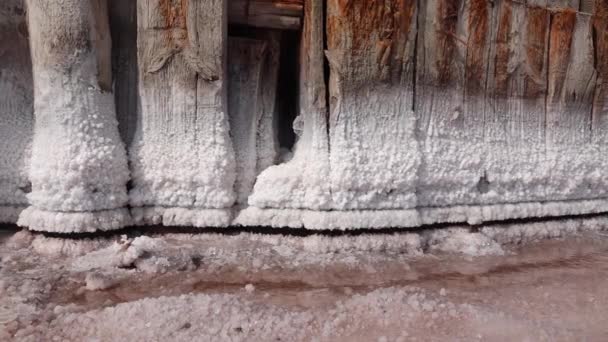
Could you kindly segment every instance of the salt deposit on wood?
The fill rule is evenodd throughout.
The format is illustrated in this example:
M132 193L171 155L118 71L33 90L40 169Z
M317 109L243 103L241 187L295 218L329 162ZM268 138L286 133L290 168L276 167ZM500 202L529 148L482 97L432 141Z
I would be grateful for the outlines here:
M118 133L113 97L111 91L110 42L105 1L81 1L77 0L43 1L27 1L30 42L33 68L35 128L30 169L31 192L28 196L30 206L20 215L19 224L34 230L65 232L82 232L120 228L130 223L130 216L125 206L127 202L126 184L129 177L124 147Z
M33 133L33 88L31 70L31 62L27 37L28 36L22 0L7 0L0 3L0 153L0 222L12 223L16 222L18 215L27 205L26 193L30 190L29 180L27 172L31 141Z
M130 192L130 202L137 223L163 223L169 225L227 226L231 219L231 209L236 197L233 187L235 179L235 157L229 134L229 127L226 103L226 48L227 38L226 1L220 0L188 2L175 2L163 0L138 1L138 55L140 104L138 110L138 125L130 152L133 188Z

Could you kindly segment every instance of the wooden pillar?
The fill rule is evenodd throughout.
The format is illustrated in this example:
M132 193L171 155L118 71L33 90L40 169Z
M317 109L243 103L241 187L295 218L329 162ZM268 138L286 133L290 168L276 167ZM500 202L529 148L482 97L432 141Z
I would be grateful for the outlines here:
M415 0L398 0L375 2L360 0L345 1L329 0L327 12L327 40L330 69L329 93L330 113L329 122L332 207L340 210L413 208L416 204L415 188L419 161L419 152L415 134L415 117L413 112L414 78L417 6Z
M237 176L235 186L235 190L237 194L237 203L245 204L254 184L257 173L258 150L257 146L259 125L262 116L261 97L263 70L267 56L267 45L265 41L243 38L229 38L229 64L228 68L229 80L229 110L231 134L235 151Z
M258 126L256 130L256 176L269 167L277 163L279 152L279 148L277 126L278 126L277 119L278 114L277 105L277 94L281 49L280 45L281 33L277 31L262 33L259 38L264 40L267 46L266 51L266 55L262 67L262 73L259 93L259 97L256 110L259 114Z
M590 15L578 15L572 10L560 10L552 14L549 38L549 49L547 111L547 143L550 147L558 145L569 147L585 144L591 142L591 127L592 107L596 81L596 72L594 68L595 59Z
M225 0L137 0L138 34L139 96L138 125L130 151L133 187L130 193L130 201L134 218L137 223L197 226L227 226L231 220L231 208L234 203L235 158L229 134L226 91L227 8Z
M601 144L608 144L608 1L604 0L595 0L592 19L592 25L594 53L594 67L597 73L597 82L595 94L593 102L592 125L593 140Z
M421 2L416 74L416 97L415 108L417 119L417 128L422 158L419 174L418 189L418 203L422 206L438 206L462 204L475 202L480 193L475 189L483 176L484 147L483 142L483 106L491 16L490 7L484 2L473 0L427 0Z
M129 176L124 148L118 133L111 84L110 42L107 12L105 0L28 0L28 18L33 69L35 127L30 174L32 190L28 197L31 206L21 213L19 224L34 230L61 232L89 232L99 230L118 229L130 223L130 216L126 208L127 198L126 186Z
M15 223L21 210L27 206L26 194L30 189L29 181L27 172L28 166L30 146L33 134L33 89L27 27L25 16L24 3L20 0L5 0L0 3L0 137L0 223Z

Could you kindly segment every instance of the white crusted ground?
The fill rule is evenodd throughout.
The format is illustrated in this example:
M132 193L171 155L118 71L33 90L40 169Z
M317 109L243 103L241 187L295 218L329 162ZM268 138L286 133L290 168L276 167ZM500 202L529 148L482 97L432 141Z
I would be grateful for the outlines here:
M343 236L312 235L303 237L241 233L237 235L187 234L71 240L35 236L25 231L10 236L0 235L0 339L20 341L60 340L165 341L217 340L350 341L466 340L603 340L608 304L608 290L606 267L608 239L604 233L588 221L556 223L502 227L485 227L475 232L462 228L411 233ZM563 237L558 240L544 240L548 237Z

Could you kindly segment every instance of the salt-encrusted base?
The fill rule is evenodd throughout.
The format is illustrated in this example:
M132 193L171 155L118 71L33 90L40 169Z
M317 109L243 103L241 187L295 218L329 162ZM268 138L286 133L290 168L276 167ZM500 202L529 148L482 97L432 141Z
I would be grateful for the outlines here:
M262 209L254 207L249 207L240 211L233 222L234 225L251 226L269 226L277 228L286 227L319 230L329 229L342 230L389 228L412 228L430 224L443 223L457 223L480 224L484 222L537 217L549 217L603 213L608 212L608 199L544 202L533 202L509 204L457 206L440 208L427 208L396 210L364 210L342 211L317 211L298 209Z
M39 231L59 233L90 233L98 231L107 231L120 229L132 224L131 216L127 208L122 208L107 210L87 212L57 212L41 210L34 207L29 207L22 211L17 222L18 225L34 231Z
M363 228L408 227L418 226L419 218L418 212L414 209L398 210L370 210L336 211L320 211L300 209L262 209L255 207L248 207L238 213L232 224L246 226L269 226L277 228L287 227L294 228L301 228L322 230L323 229L336 229L343 230Z
M25 208L26 207L20 206L0 206L0 223L10 223L12 224L17 222L19 215Z
M218 209L195 208L159 207L136 207L131 209L134 224L139 225L153 225L176 226L203 227L227 227L231 225L233 214L232 208Z

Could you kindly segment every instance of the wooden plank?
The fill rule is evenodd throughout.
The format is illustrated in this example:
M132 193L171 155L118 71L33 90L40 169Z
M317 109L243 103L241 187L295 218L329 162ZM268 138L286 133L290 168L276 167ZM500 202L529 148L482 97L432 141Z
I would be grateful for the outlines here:
M580 0L547 0L547 6L550 8L556 8L563 9L568 8L578 10L580 5Z
M565 10L552 13L549 42L547 110L547 142L549 146L565 144L571 146L591 142L591 117L596 78L596 73L594 69L594 51L590 17L586 15L578 15L573 11Z
M29 197L31 206L21 214L19 224L34 230L64 232L91 232L97 230L118 229L130 223L130 215L125 207L128 202L126 187L129 174L124 148L119 135L109 77L110 63L110 44L105 4L96 0L66 0L62 1L40 0L28 0L27 8L34 81L36 85L34 91L35 132L32 146L31 171L32 191Z
M276 31L262 33L259 38L264 38L266 42L266 57L262 67L261 88L259 96L260 117L256 140L257 154L256 176L269 167L275 164L277 161L279 150L277 126L277 93L279 72L280 52L280 33Z
M484 137L484 128L486 105L486 90L488 75L489 56L491 47L491 31L490 26L493 20L493 16L494 12L490 3L485 0L464 0L463 19L465 29L462 35L467 39L466 46L459 45L460 49L465 57L464 103L463 106L463 123L468 133L467 136L474 141L483 141Z
M596 1L597 0L580 0L580 2L579 11L585 13L590 13L590 14L594 12L594 5Z
M491 52L485 116L485 136L484 181L486 193L480 196L481 201L487 203L506 203L542 200L554 194L555 188L547 185L546 179L553 172L545 152L545 123L547 80L548 34L551 14L547 8L508 0L502 0L495 3L495 11L493 29L493 46Z
M108 0L90 0L91 4L91 8L94 18L91 24L93 27L92 32L94 36L91 40L97 55L97 70L98 84L103 91L112 92L112 44L109 25Z
M604 0L596 0L592 19L592 31L594 42L594 67L597 73L597 82L593 104L592 123L593 137L594 141L604 144L608 143L608 2Z
M29 149L33 135L33 90L32 67L28 42L28 34L23 0L6 0L0 3L0 95L0 146L0 222L15 223L20 210L28 204L26 194L30 189L28 174Z
M303 1L291 1L247 0L232 0L229 4L229 20L231 24L237 24L268 28L295 30L301 28L301 21L303 9Z
M381 209L413 207L416 203L415 184L419 157L416 140L414 136L413 91L414 50L416 33L416 0L392 0L381 2L372 2L361 0L346 1L329 0L327 12L327 40L330 69L330 117L329 121L330 137L330 164L333 207L337 209Z
M465 61L462 54L456 52L467 44L466 40L458 30L459 16L462 0L428 0L421 2L420 23L419 42L417 58L416 91L416 113L418 120L418 128L421 138L458 136L464 132L464 123L462 113L464 102L463 93L465 74L464 69Z
M494 16L492 6L483 1L465 0L460 1L429 0L421 2L419 44L417 49L416 104L417 128L421 146L422 156L417 190L419 206L453 205L477 202L486 191L484 161L487 157L484 141L486 103L485 98L492 35L490 27Z
M546 9L550 11L556 11L566 9L578 10L581 5L582 0L521 0L523 1L515 0L510 0L515 4L526 4L532 7L541 7Z
M142 0L137 2L139 84L140 106L138 112L139 124L131 150L131 161L134 187L131 192L131 206L153 206L189 208L196 211L191 218L187 216L171 218L174 224L213 225L226 225L229 219L223 216L221 221L206 216L204 209L218 209L231 207L235 198L233 186L235 176L234 155L229 134L229 127L226 109L226 78L227 4L225 0L190 1Z
M488 103L485 124L485 139L489 142L503 142L513 147L545 144L545 103L548 44L548 35L550 15L549 11L541 7L529 6L505 0L497 3L495 43L491 54L488 87Z
M304 27L302 34L302 39L300 49L300 96L299 101L300 113L304 121L310 122L315 131L313 135L317 137L319 143L327 148L326 152L329 152L328 147L328 139L327 132L329 103L328 105L326 77L324 68L326 60L324 49L325 40L324 42L325 26L324 21L325 9L322 0L312 0L305 3Z
M259 40L240 38L231 38L229 42L228 55L228 74L229 78L228 89L230 127L236 159L236 168L237 174L235 188L237 195L237 203L245 204L254 184L257 173L257 135L261 114L260 96L262 85L262 72L266 56L266 42Z

